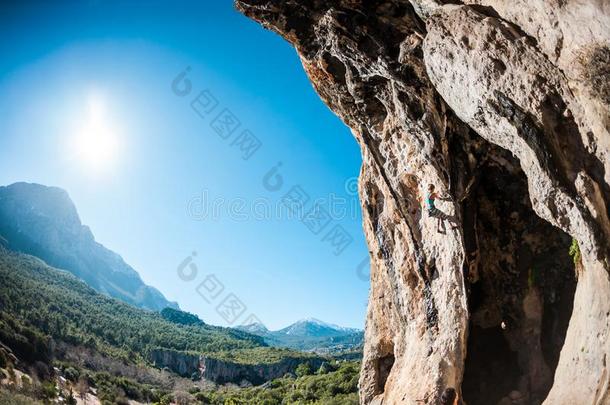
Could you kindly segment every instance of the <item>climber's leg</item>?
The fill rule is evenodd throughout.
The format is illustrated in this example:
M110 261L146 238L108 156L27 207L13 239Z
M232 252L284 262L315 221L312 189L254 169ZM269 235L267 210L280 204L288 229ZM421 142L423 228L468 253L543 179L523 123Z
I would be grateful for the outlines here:
M456 229L458 228L458 224L455 218L456 217L450 216L450 217L448 216L447 218L449 222L451 225L452 229Z
M437 232L442 233L443 233L442 226L442 219L439 214L441 214L440 211L436 208L430 208L428 211L428 216L432 218L436 218L437 220Z
M446 232L446 228L444 222L443 216L444 214L437 209L435 209L435 215L437 219L437 231L440 233L444 233Z

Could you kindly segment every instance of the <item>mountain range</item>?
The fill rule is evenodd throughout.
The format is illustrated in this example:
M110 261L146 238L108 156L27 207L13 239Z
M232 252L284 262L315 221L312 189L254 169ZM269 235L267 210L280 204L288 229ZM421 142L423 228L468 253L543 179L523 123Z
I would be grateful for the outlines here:
M198 318L190 319L179 308L177 303L168 301L157 289L144 283L137 272L118 255L96 241L89 227L81 223L76 207L65 190L59 188L21 182L0 188L0 245L10 250L37 257L50 266L70 272L95 290L109 296L144 309L160 312L169 320L178 319L182 322L202 323ZM285 328L272 332L259 323L234 328L262 338L266 345L325 354L336 354L359 350L363 341L363 331L356 329L343 327L310 318L301 320Z
M82 224L74 204L65 190L59 188L21 182L0 188L0 243L9 249L38 257L51 266L69 271L96 290L110 296L145 309L159 311L167 307L178 309L178 303L168 301L157 289L144 283L137 272L118 255L96 241L89 227Z
M103 403L127 403L126 397L134 401L162 403L168 392L186 384L240 384L246 386L262 384L288 376L305 376L321 370L318 380L342 380L345 384L344 393L353 396L357 381L357 365L338 361L351 358L319 355L332 354L361 343L362 331L329 324L313 319L303 320L276 332L268 331L262 324L254 324L242 329L208 325L197 316L180 310L176 304L168 301L155 289L143 283L137 272L118 255L96 242L89 228L81 223L76 209L65 190L35 184L17 183L0 189L0 335L0 381L10 374L4 367L32 373L27 379L35 378L49 384L67 380L73 390L79 378L97 389L93 395ZM12 398L4 401L0 382L0 403L14 403ZM291 347L312 352L295 351Z
M337 354L352 351L357 351L361 348L363 341L363 331L355 328L347 328L324 322L314 318L309 318L300 320L282 329L275 331L270 331L262 323L255 323L236 327L240 330L262 337L267 344L271 346L291 348L297 350L310 351L322 354Z

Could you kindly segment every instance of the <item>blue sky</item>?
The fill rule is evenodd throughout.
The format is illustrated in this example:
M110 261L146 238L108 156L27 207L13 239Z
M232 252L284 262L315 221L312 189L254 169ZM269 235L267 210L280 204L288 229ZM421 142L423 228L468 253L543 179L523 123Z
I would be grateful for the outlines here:
M368 255L362 232L359 205L348 180L358 176L361 160L359 149L347 127L321 102L307 79L296 54L286 42L235 12L230 1L90 1L74 2L15 2L0 9L0 185L26 181L66 188L76 204L83 222L91 227L98 241L118 253L141 274L144 280L210 324L230 325L215 309L221 300L234 293L248 309L233 323L238 324L252 313L270 328L280 328L300 318L312 317L347 326L363 327L368 285L356 270ZM320 206L330 210L329 197L344 204L312 231L288 210L282 196L301 196L308 195L310 200L301 199L306 213L321 198ZM208 304L196 290L212 273L225 288ZM197 273L193 281L183 281L176 269L194 250ZM185 81L172 82L188 67L189 93L182 96L175 94L185 89ZM82 136L84 132L102 133L106 143L95 143ZM343 231L354 241L334 247L331 243ZM240 125L219 126L227 116ZM273 189L277 174L283 179L278 191ZM280 161L279 172L263 178ZM241 151L240 144L253 146Z

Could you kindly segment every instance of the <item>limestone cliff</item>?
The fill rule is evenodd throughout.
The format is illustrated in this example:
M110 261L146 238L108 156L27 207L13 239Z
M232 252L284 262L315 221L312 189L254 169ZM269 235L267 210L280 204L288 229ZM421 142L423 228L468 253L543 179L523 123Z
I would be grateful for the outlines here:
M296 49L319 97L350 127L361 147L363 162L359 186L371 262L371 282L360 389L362 403L402 404L435 403L446 385L459 388L467 404L605 404L610 402L607 356L610 352L609 210L610 190L610 5L607 0L479 0L451 1L429 0L237 0L238 10L286 38ZM430 182L449 199L439 209L454 217L458 227L439 234L435 219L428 217L421 201ZM577 271L568 253L572 239Z
M214 358L209 356L164 349L154 349L149 354L149 360L158 367L166 367L170 370L185 377L200 378L220 384L231 383L240 384L245 383L259 385L271 380L280 378L289 373L294 373L297 367L302 363L308 363L312 370L317 370L325 360L320 357L312 357L308 358L298 357L284 357L280 360L272 363L250 364L243 364Z

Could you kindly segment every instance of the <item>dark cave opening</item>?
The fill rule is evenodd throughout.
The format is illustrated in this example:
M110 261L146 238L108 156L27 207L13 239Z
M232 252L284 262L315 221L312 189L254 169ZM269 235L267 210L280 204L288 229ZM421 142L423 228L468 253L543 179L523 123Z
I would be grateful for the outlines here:
M484 328L471 324L467 363L476 367L468 367L462 388L465 397L465 401L469 404L496 404L505 393L510 393L517 384L522 371L517 360L517 353L512 350L504 336L501 326Z
M378 378L377 383L377 393L383 393L385 389L385 385L388 377L394 364L395 358L391 353L378 359L377 360L376 368Z
M464 401L470 405L519 404L541 404L550 389L572 311L576 281L573 262L568 253L571 240L569 236L540 218L534 212L530 203L525 175L519 167L518 161L509 153L496 147L491 147L477 169L477 179L464 206L463 216L468 260L466 271L469 282L467 287L470 318L467 353L462 389Z

